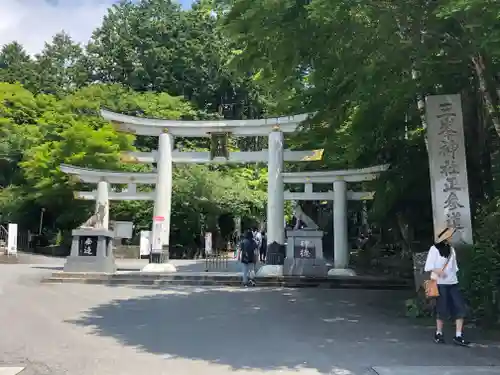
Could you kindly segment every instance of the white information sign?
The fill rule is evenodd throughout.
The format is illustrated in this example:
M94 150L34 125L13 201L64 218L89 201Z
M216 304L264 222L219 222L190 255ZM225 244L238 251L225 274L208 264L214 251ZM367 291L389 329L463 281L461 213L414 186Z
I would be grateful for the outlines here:
M151 247L150 249L151 231L141 231L140 234L140 256L148 256L150 253Z
M439 95L426 97L426 110L428 149L431 187L433 195L433 211L434 231L435 237L445 226L456 228L463 242L470 244L473 242L470 207L463 123L461 96L457 95Z
M17 249L18 229L18 224L9 223L8 226L8 233L7 250L7 254L10 255L16 255L17 253Z
M212 234L211 232L207 232L206 234L205 232L205 251L206 255L211 255L213 251L212 246Z
M132 238L133 230L133 222L127 221L115 221L114 226L115 238L121 238L128 239Z
M152 250L153 253L161 253L161 252L163 248L163 243L162 239L164 236L164 218L162 217L157 217L159 216L155 217L154 216L151 240Z

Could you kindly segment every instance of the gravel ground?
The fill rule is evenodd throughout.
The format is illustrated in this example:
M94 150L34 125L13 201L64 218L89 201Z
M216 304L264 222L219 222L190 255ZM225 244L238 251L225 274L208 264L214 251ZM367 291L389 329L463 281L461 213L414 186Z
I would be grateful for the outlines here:
M397 317L392 308L403 295L398 292L302 289L259 289L192 287L174 287L163 289L72 284L39 284L41 277L50 274L51 268L61 266L61 261L48 260L37 264L0 265L0 366L27 366L22 375L107 375L166 374L173 375L282 374L308 375L317 374L358 375L376 374L370 367L390 368L394 366L483 366L500 365L500 347L491 341L472 348L460 348L449 345L438 347L431 342L432 329L410 324L409 320ZM467 374L473 373L472 367L468 367Z

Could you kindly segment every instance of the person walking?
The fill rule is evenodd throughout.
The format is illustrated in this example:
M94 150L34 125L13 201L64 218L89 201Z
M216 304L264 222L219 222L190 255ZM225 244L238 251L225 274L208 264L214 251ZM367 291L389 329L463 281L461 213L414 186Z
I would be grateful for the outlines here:
M255 274L255 264L256 258L255 253L257 246L254 240L254 236L251 230L248 230L245 234L244 238L241 242L240 247L240 261L242 265L242 280L244 286L254 286L255 284L252 273Z
M261 233L261 242L259 250L259 260L264 263L266 261L267 247L267 238L265 230L262 230Z
M434 337L434 341L439 344L444 344L445 340L443 332L444 320L450 318L455 319L456 332L453 341L456 345L464 346L468 346L469 342L464 338L463 333L464 319L466 315L466 309L464 300L459 287L459 283L457 275L458 269L457 256L455 250L451 245L450 241L456 230L452 228L445 228L439 232L435 243L429 250L424 268L426 272L431 272L431 280L435 280L437 284L438 295L435 302L436 324L436 332Z

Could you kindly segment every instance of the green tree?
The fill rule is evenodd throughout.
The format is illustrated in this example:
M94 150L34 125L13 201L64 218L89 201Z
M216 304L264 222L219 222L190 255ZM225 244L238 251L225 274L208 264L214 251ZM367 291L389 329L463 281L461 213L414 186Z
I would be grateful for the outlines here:
M68 34L62 32L55 35L50 43L45 43L45 47L40 54L36 55L36 68L38 76L38 91L59 96L65 93L69 93L89 83L91 68L88 61L79 44L73 42L71 38Z
M32 93L25 89L19 84L0 83L0 161L1 165L0 172L0 186L6 186L22 182L22 176L18 168L18 163L22 160L25 150L36 144L40 135L36 125L39 117L42 111L40 107L41 103L48 98L36 98Z
M28 54L20 44L16 42L12 42L3 46L0 51L0 82L5 82L12 83L19 82L26 86L30 90L36 88L36 78L35 65L34 63Z
M226 65L232 47L219 30L216 17L206 2L196 3L190 11L181 10L179 5L169 0L142 0L138 2L126 1L112 7L100 28L95 31L87 49L88 55L96 74L95 81L121 83L139 91L167 92L175 96L182 96L196 104L198 108L212 112L221 112L225 117L236 118L256 116L263 110L247 75L233 75Z

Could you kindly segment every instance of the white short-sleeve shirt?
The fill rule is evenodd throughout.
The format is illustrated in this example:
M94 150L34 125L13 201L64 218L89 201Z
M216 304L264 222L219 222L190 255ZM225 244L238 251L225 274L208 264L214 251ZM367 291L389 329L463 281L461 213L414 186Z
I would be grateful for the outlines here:
M452 246L451 251L450 259L444 270L444 276L438 277L435 273L431 272L431 278L437 280L437 284L450 285L457 284L458 280L457 273L459 269L457 264L456 253ZM441 256L438 249L433 245L429 250L424 268L426 272L436 269L442 269L447 262L447 258Z

